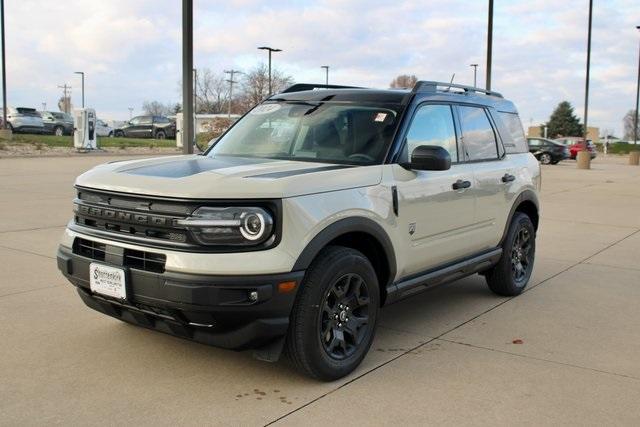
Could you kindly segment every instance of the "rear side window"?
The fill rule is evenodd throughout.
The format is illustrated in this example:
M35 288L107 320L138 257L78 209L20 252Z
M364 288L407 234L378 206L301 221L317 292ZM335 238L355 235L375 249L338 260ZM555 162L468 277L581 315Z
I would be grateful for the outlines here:
M459 106L463 140L470 161L493 160L499 158L496 136L485 110L479 107Z
M518 115L514 113L499 112L499 116L509 132L509 138L503 138L504 146L507 154L525 153L529 151L527 143L521 123Z

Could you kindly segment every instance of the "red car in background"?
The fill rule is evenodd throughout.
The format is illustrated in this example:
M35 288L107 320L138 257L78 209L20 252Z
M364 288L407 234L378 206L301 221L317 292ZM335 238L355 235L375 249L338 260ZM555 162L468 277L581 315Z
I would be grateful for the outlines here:
M564 137L555 139L555 141L561 143L569 148L570 155L570 159L575 160L579 151L585 150L585 145L590 154L591 159L596 158L597 154L595 146L591 140L586 140L581 137Z

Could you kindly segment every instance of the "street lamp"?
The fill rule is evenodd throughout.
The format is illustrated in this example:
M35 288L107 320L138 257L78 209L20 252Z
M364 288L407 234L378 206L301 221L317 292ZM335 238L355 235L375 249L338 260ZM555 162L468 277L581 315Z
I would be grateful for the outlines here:
M6 94L7 90L6 81L6 71L5 48L5 32L4 9L4 0L0 0L0 11L1 39L1 45L2 53L1 51L2 61L2 89L3 115L2 128L7 130L7 98Z
M470 66L474 68L474 82L473 86L476 87L477 87L477 70L478 64L470 64Z
M492 60L492 56L493 16L493 0L489 0L488 11L488 20L487 43L487 56L486 77L486 81L485 90L491 90L491 80Z
M329 81L329 68L331 68L327 65L324 65L320 67L324 69L325 69L326 75L325 81L325 85L327 85L328 87Z
M269 73L268 80L268 95L270 96L272 93L272 74L271 70L272 66L272 52L280 52L283 50L281 49L273 48L265 46L261 46L263 47L258 47L259 50L267 50L268 52L268 75Z
M640 49L639 51L638 74L637 82L636 99L635 111L634 124L634 144L638 143L638 123L639 113L638 108L639 110L640 92ZM636 26L636 29L640 30L640 26ZM634 145L635 148L638 145Z
M84 80L85 82L85 76L84 72L78 71L75 72L75 74L77 74L81 75L82 79L82 84L81 82L82 88L82 108L84 108L85 104L84 85L85 85Z

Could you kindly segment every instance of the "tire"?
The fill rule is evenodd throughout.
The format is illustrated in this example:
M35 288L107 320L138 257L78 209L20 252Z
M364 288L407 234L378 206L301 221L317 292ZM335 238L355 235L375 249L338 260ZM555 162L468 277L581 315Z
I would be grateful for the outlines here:
M361 362L367 353L373 340L379 309L379 286L376 274L369 260L361 253L353 249L339 246L329 246L321 251L308 269L298 294L292 311L285 349L293 364L303 373L314 378L327 381L335 380L351 373Z
M64 134L64 128L60 126L56 126L54 129L53 134L56 136L63 136Z
M155 135L155 139L162 140L166 139L166 135L164 131L160 130L158 131L157 131Z
M502 296L515 296L520 294L525 288L530 278L535 258L535 229L528 215L521 212L516 212L511 222L503 247L502 256L496 265L484 275L491 291Z
M542 153L541 155L540 153L539 160L541 164L549 165L552 161L551 155L548 153Z
M110 132L109 132L108 136L109 138L113 138L114 136L114 132L112 131Z
M114 137L120 137L120 138L124 137L124 132L122 131L115 131L114 135L116 136Z

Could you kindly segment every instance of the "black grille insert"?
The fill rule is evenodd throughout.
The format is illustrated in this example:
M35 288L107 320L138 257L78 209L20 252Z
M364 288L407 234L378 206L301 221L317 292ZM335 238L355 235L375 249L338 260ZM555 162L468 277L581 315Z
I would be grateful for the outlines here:
M73 245L73 253L88 258L99 261L104 261L111 264L141 270L158 273L165 273L166 255L162 254L137 250L123 248L105 244L82 238L75 238Z
M162 273L165 271L166 255L142 251L127 249L124 250L124 265L133 268L153 272Z
M106 253L106 245L98 242L93 241L80 238L75 238L73 246L73 252L79 255L96 260L104 261Z

